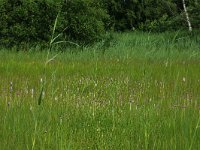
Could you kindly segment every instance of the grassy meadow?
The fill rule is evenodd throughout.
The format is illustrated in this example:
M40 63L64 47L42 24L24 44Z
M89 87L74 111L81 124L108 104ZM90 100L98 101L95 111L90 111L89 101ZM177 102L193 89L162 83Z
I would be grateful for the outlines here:
M190 38L187 34L175 33L165 33L159 34L134 32L132 33L114 34L114 40L109 42L109 47L106 47L106 41L99 42L92 46L85 47L80 50L67 48L60 53L58 48L49 54L49 58L57 56L45 65L47 55L47 51L40 51L39 47L30 48L29 51L0 50L0 149L4 150L17 149L39 150L40 149L64 150L69 149L106 149L110 150L123 149L160 149L164 150L172 149L189 150L195 150L200 149L200 44L200 38L197 36Z

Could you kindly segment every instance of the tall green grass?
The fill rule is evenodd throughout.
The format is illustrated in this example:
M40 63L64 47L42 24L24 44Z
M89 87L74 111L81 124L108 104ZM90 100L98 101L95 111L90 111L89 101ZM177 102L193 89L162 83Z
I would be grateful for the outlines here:
M198 38L187 37L183 38L182 33L167 33L163 34L143 33L134 32L136 33L118 34L114 35L114 40L109 43L111 47L105 48L105 40L95 45L72 50L68 48L64 49L54 47L55 51L62 50L63 52L46 65L46 85L44 91L41 92L41 80L44 76L43 70L46 59L46 51L40 52L34 49L27 52L19 52L0 50L0 144L0 149L115 149L200 149L199 113L200 107L200 74L199 47ZM40 94L43 98L41 105L38 105L38 98ZM49 58L53 57L57 52L49 52Z

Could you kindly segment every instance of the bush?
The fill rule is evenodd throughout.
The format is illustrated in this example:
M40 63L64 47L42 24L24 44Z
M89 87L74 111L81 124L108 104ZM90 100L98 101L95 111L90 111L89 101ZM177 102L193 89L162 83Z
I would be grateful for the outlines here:
M60 0L0 0L0 18L1 22L0 27L0 45L5 45L10 46L27 43L46 43L50 41L53 27L57 14L59 14L57 27L55 36L61 33L63 33L59 40L63 40L75 42L77 43L88 44L101 39L104 38L104 34L106 30L123 31L135 29L139 29L145 31L155 31L159 32L169 30L175 30L187 27L187 23L185 20L185 14L183 13L182 2L179 0L165 0L167 1L149 0L142 1L136 0ZM200 3L195 0L191 0L187 2L188 11L191 18L192 26L195 28L199 29L200 19Z
M40 42L47 42L51 39L52 28L56 17L61 8L57 32L58 33L62 32L65 27L66 29L63 33L65 39L83 43L88 43L92 42L101 38L105 31L104 22L108 17L105 10L101 9L100 5L98 1L92 0L70 0L66 3L60 3L60 5L52 1L46 0L34 0L30 1L22 0L4 0L0 8L0 18L1 22L0 27L0 39L1 45L13 46L18 44Z
M104 6L106 7L111 18L111 22L110 26L114 28L114 30L118 31L122 31L135 29L139 28L141 30L150 31L148 30L160 31L167 30L168 26L170 23L170 17L177 15L176 4L171 0L166 1L150 0L141 1L135 0L111 0L109 1L105 0L101 0L104 1ZM167 26L164 25L166 24Z
M63 35L64 35L65 39L74 41L78 41L84 43L90 43L102 38L102 37L105 33L105 21L109 19L109 17L104 9L102 9L101 4L97 1L99 0L69 0L63 4L61 14L61 22L59 28L59 32L66 28Z
M194 1L194 2L190 4L189 9L189 13L191 20L193 28L200 29L200 2Z
M15 45L19 43L36 42L40 41L40 42L49 40L51 27L55 18L55 8L49 3L43 0L28 1L18 0L5 0L2 5L1 8L1 13L0 18L1 22L0 26L1 44L10 46Z

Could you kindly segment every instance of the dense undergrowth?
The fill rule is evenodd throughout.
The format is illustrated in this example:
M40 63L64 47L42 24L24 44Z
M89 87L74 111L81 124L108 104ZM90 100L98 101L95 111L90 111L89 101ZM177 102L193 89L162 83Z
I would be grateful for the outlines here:
M110 1L104 0L69 0L67 1L57 0L0 0L0 18L1 22L0 27L0 45L3 46L10 47L29 44L47 44L51 39L52 31L56 18L58 21L55 32L57 35L61 34L57 40L68 41L74 42L78 44L85 45L93 43L97 41L104 40L107 32L116 31L134 31L136 30L150 32L155 32L176 31L182 29L187 30L187 22L185 18L185 14L183 11L182 2L169 0L165 1L149 0L142 1L134 0L128 0L124 1L114 0ZM199 2L191 0L187 2L187 4L190 20L194 29L199 30L199 6ZM71 42L65 42L68 46Z

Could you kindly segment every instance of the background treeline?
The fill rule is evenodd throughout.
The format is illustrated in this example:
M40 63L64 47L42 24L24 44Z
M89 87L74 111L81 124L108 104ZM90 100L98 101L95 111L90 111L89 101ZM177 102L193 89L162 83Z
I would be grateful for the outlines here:
M155 32L159 32L183 29L187 30L187 24L183 8L182 0L0 0L0 45L13 46L13 45L31 43L47 43L51 38L53 28L56 17L58 20L55 35L62 34L57 40L73 41L77 43L87 44L98 40L104 38L105 33L109 31L123 31L138 30ZM194 29L200 29L200 0L186 0L186 3L192 24Z

